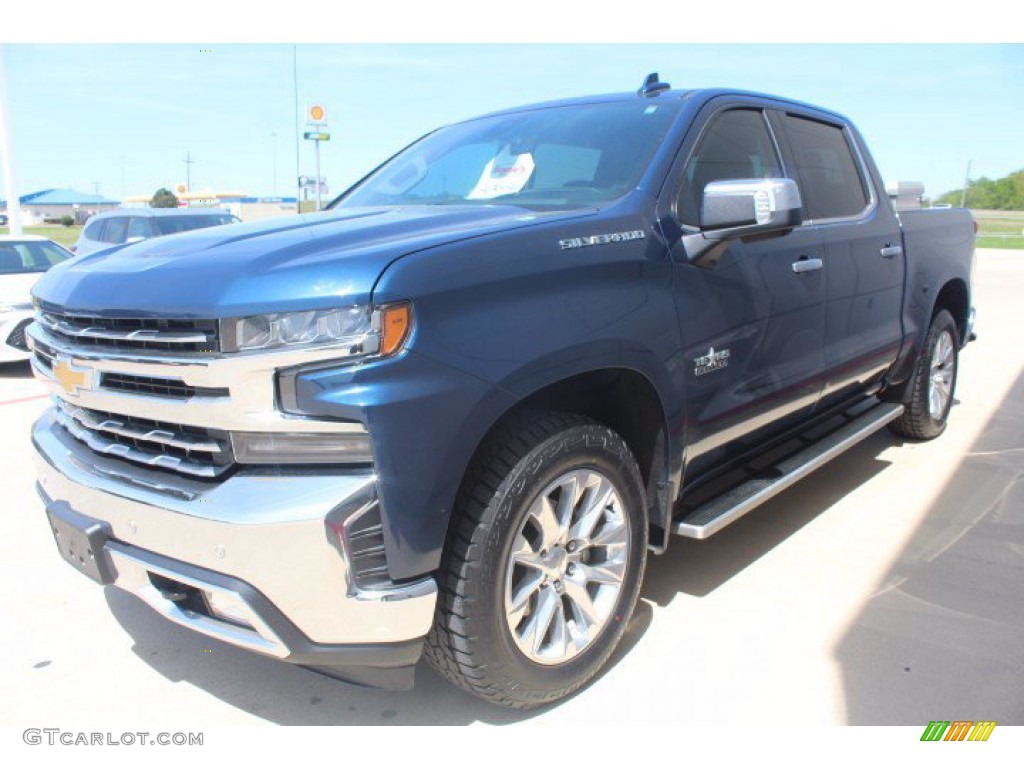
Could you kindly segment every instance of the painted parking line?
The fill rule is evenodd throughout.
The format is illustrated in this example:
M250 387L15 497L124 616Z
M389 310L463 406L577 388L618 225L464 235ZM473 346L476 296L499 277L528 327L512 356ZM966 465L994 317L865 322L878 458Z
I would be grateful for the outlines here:
M49 397L49 394L41 394L13 399L12 400L0 401L0 406L20 403Z

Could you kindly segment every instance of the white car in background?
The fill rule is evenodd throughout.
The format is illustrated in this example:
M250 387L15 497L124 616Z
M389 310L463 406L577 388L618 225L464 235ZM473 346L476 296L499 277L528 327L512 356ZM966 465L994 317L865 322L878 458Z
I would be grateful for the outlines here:
M0 235L0 363L4 363L28 359L29 355L25 332L26 328L33 318L33 308L30 291L37 280L51 266L73 257L73 254L47 238L28 235L20 236Z

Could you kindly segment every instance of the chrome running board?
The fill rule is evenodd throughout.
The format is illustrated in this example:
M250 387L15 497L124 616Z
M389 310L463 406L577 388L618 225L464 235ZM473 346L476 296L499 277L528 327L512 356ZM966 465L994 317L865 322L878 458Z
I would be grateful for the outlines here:
M757 477L745 481L695 508L687 510L673 521L672 530L675 534L690 538L705 539L737 520L900 416L905 408L902 404L879 403L766 470L761 471Z

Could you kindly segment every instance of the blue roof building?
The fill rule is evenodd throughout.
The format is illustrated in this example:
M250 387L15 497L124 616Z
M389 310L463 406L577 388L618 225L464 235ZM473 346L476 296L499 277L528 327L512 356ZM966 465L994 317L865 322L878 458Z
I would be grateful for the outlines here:
M100 195L85 193L70 189L53 188L30 193L19 197L25 224L36 225L58 220L64 216L71 215L79 224L93 214L118 207L120 202ZM6 209L6 201L0 201L0 208Z

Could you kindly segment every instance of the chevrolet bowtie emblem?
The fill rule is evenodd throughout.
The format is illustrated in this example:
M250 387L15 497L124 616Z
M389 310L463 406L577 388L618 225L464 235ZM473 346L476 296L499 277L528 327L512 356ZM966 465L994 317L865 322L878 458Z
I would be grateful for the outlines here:
M63 359L58 359L53 366L53 373L54 377L60 384L65 391L71 394L77 394L79 390L89 388L90 375L91 371L87 368L83 369L76 368L69 360Z

